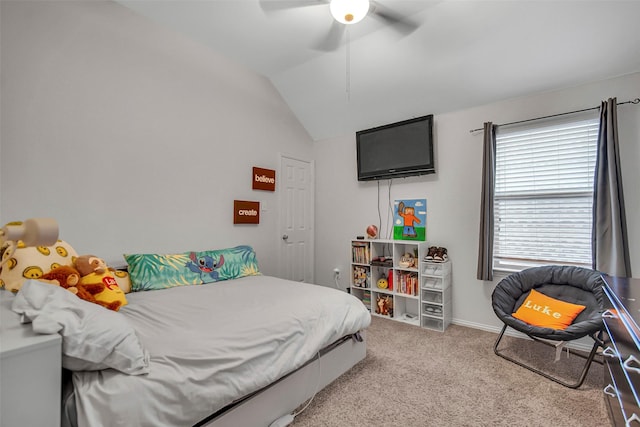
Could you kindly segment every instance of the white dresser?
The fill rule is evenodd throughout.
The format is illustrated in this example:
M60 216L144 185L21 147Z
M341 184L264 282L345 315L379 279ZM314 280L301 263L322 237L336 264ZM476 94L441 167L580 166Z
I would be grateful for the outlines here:
M0 288L0 427L18 427L35 426L60 427L61 364L61 337L57 334L47 335L35 334L29 324L21 324L19 316L10 309L14 296L11 292Z

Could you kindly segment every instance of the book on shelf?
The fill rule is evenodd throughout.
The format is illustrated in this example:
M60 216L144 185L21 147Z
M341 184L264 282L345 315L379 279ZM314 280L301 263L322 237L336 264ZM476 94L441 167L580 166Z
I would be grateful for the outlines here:
M352 243L352 256L353 262L358 263L365 264L369 264L370 260L369 252L369 248L368 244L364 244Z
M397 292L413 296L418 296L418 277L416 273L410 272L402 272L398 274L398 279Z
M363 292L362 302L364 303L368 310L370 310L371 304L371 292L367 290Z

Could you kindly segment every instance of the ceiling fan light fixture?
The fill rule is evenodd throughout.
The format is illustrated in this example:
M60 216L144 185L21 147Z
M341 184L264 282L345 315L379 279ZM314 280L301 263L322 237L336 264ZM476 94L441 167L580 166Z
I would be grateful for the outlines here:
M370 7L369 0L331 0L330 5L330 11L335 20L343 24L348 24L346 25L354 24L361 21L367 14Z

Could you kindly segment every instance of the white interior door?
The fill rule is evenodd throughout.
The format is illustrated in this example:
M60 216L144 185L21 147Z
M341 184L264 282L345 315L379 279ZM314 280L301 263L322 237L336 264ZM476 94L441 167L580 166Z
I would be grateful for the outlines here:
M280 236L279 277L297 281L312 283L314 279L314 243L313 238L314 204L313 195L314 191L313 182L313 166L312 162L281 156L280 177Z

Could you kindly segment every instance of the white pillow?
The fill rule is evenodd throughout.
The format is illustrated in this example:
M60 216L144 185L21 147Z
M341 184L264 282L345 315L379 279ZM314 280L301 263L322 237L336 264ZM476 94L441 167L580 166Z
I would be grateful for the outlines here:
M34 332L45 334L59 333L62 337L62 366L70 370L81 371L112 368L127 374L134 375L149 373L149 355L140 342L134 330L122 314L83 300L63 288L34 280L26 280L15 297L12 307L13 311L24 316L31 321Z

